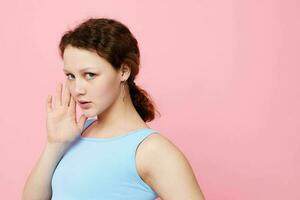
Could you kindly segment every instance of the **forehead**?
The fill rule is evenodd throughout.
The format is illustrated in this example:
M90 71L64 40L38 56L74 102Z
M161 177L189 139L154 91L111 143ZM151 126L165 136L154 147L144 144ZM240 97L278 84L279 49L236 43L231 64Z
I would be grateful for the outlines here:
M65 50L63 55L64 71L81 71L89 69L103 69L108 67L112 67L111 64L101 57L95 52L90 51L85 49L76 48L69 45L65 48Z

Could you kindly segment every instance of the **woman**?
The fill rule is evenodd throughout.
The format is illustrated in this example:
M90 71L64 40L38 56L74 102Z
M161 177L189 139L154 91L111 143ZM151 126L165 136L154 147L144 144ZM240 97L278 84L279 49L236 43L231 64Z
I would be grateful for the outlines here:
M67 78L65 85L57 84L55 98L49 95L47 101L47 141L44 151L35 167L32 171L25 185L23 193L23 199L54 199L73 200L106 199L113 200L118 199L145 200L159 198L166 200L203 200L204 198L190 165L181 151L169 140L161 134L149 127L146 123L155 118L155 107L147 92L135 84L135 78L139 71L140 55L137 41L128 28L117 20L102 18L90 18L79 25L73 30L67 31L61 39L59 46L61 57L64 63L64 72ZM78 103L83 113L77 121L76 117L76 107ZM97 119L87 119L96 115Z

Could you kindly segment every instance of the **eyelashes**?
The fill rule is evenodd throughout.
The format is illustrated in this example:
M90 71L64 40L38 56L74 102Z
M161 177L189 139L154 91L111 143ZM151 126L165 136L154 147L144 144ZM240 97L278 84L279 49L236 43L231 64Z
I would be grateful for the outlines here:
M84 74L89 74L91 78L92 76L92 78L97 75L93 73L86 73ZM66 76L70 81L69 76L70 75L74 76L72 74L68 73L67 72Z

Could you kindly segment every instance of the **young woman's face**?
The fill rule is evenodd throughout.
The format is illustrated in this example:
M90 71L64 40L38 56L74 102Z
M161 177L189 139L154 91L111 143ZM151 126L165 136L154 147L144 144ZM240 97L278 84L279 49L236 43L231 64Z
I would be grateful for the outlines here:
M120 92L120 84L121 78L118 72L114 69L112 65L96 53L87 50L81 49L68 45L65 49L63 56L64 68L64 72L66 75L66 84L68 87L71 94L76 101L79 106L79 101L87 101L92 102L87 104L85 108L81 108L84 114L88 117L95 116L103 112L107 108L115 101L118 96Z

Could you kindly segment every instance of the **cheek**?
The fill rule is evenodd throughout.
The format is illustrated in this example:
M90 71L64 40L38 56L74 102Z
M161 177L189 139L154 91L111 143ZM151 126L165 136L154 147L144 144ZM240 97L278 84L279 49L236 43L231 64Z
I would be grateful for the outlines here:
M96 94L96 98L101 102L105 101L105 102L109 101L110 102L114 100L118 95L119 92L118 83L111 81L109 82L107 82L100 85L102 86L97 87L97 89L92 93Z
M69 87L69 91L71 96L76 99L75 96L76 96L75 93L74 89L71 87Z

